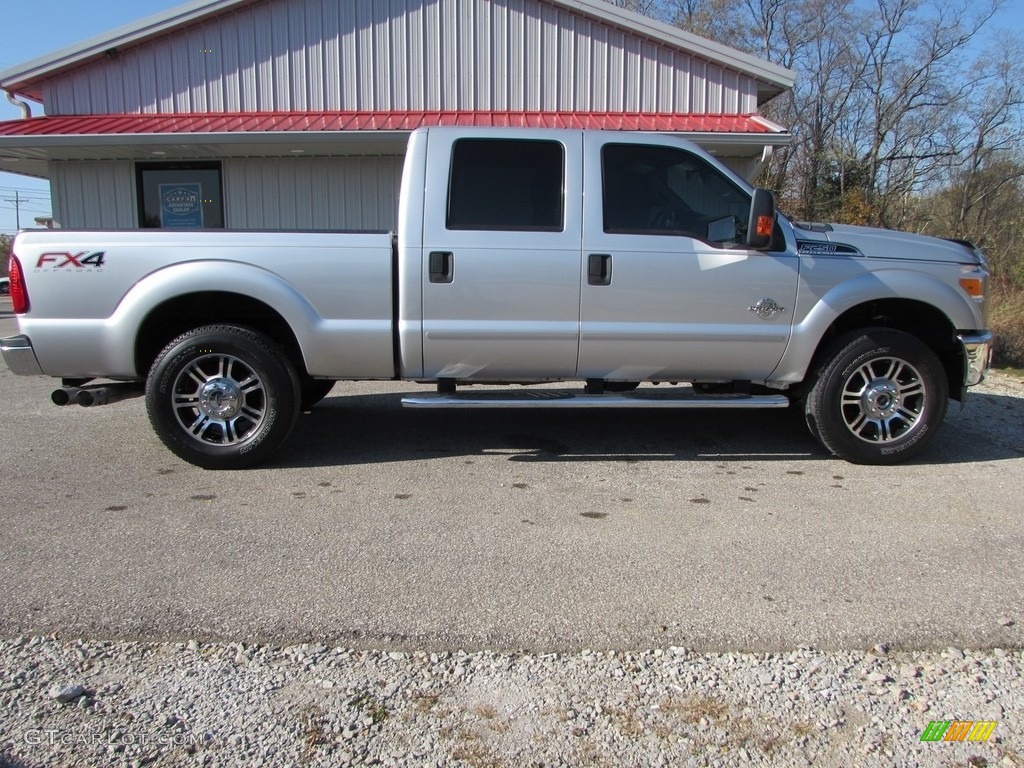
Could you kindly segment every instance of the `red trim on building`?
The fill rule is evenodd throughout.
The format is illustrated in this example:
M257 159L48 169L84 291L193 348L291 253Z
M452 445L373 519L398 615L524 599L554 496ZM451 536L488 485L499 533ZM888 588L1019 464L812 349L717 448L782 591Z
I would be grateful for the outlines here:
M185 114L128 114L49 116L0 122L0 136L62 136L227 133L354 131L410 131L423 126L532 127L703 133L769 134L774 132L755 115L640 113L519 112L441 111L391 112L253 112Z

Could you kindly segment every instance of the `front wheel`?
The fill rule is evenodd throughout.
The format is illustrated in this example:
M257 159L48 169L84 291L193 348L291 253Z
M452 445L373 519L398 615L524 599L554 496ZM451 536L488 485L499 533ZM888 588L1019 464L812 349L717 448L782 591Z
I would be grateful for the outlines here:
M294 426L299 412L299 382L295 370L274 342L250 329L227 325L216 325L195 329L175 339L160 353L152 367L146 385L147 410L154 429L167 447L184 460L207 469L234 469L253 465L263 460L282 444Z
M822 367L806 399L805 412L809 428L827 449L850 462L862 464L894 464L907 460L922 451L935 435L945 415L948 403L948 384L945 372L935 353L919 339L907 333L881 328L875 328L852 333L836 341L826 354Z
M333 388L335 380L327 380L315 379L305 374L299 375L300 409L304 413L310 410L328 395Z

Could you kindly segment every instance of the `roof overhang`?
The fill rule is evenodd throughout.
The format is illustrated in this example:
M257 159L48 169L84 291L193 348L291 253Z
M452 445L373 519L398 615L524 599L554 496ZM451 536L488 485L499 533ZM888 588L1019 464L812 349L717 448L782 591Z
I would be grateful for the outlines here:
M791 137L779 126L758 115L702 115L638 113L497 112L307 112L270 113L149 114L40 117L0 122L0 170L47 178L49 161L158 160L196 160L247 157L300 157L404 154L408 135L416 128L433 125L492 127L568 128L628 131L651 131L681 134L723 157L758 157L766 146L788 145Z

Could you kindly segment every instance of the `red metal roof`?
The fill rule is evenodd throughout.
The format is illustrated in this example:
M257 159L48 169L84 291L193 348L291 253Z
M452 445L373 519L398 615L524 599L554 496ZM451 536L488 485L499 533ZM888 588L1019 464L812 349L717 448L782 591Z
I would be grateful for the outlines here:
M335 131L410 131L423 126L535 127L706 133L731 133L764 134L774 133L769 124L757 115L723 115L659 113L462 111L419 111L415 112L258 112L163 114L120 114L68 116L47 116L0 122L0 136L78 136L211 133L312 132Z

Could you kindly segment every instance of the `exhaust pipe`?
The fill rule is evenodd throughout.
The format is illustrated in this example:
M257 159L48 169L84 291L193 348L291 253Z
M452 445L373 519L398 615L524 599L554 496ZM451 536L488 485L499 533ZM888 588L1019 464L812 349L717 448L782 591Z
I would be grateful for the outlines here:
M78 387L64 387L54 390L51 394L51 399L54 404L58 406L65 406L73 402L77 402L77 398L82 390Z
M76 402L83 407L101 406L114 403L122 400L140 396L145 392L142 383L132 382L125 382L79 388L75 396Z
M140 382L119 382L115 383L79 387L67 386L54 390L51 394L51 401L58 406L64 406L74 403L84 407L89 407L109 404L144 394L144 385Z

